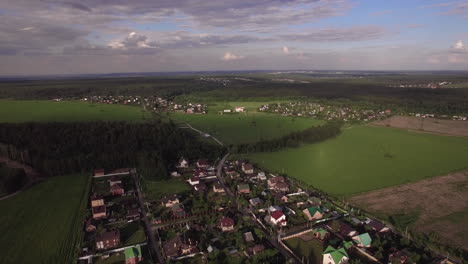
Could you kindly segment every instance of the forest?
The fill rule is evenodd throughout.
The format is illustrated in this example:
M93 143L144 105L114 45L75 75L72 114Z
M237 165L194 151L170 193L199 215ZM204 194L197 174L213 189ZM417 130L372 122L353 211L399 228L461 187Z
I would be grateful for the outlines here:
M0 154L14 160L22 162L31 166L46 176L61 175L78 172L88 172L96 168L112 169L126 167L136 167L141 175L150 179L163 179L169 176L168 172L181 156L190 159L197 159L201 157L212 159L220 156L223 151L222 147L209 143L199 141L192 132L180 129L174 123L157 120L149 123L103 122L73 123L40 123L0 124L0 142L5 143L0 145Z
M256 143L250 144L242 144L231 146L233 152L240 153L267 152L272 152L277 151L283 148L291 148L298 147L302 143L310 144L326 140L338 136L341 132L341 127L343 123L338 121L334 121L332 122L327 122L326 124L312 127L302 131L296 132L291 133L282 137L275 139L267 140L263 140Z

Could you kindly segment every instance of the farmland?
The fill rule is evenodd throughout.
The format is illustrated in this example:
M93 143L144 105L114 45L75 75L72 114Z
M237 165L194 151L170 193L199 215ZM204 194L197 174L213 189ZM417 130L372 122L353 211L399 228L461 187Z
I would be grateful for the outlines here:
M169 179L171 180L159 181L155 181L145 180L144 183L145 192L152 198L155 199L159 199L165 195L169 194L178 193L191 190L190 189L186 182L185 182L181 179Z
M268 169L289 175L336 196L345 196L395 185L417 181L422 179L445 174L449 172L463 169L468 167L468 139L460 137L452 137L410 132L394 128L362 126L348 128L338 138L311 145L304 145L298 148L285 150L273 153L258 153L246 155L248 159Z
M84 217L87 200L87 186L88 178L83 175L70 175L51 178L11 198L0 201L0 210L5 213L0 215L0 226L2 235L0 239L0 246L3 252L9 252L0 259L0 263L43 263L73 263L81 240Z
M38 101L28 100L23 101L19 100L0 100L0 122L29 122L33 121L38 122L71 122L94 121L100 120L107 121L140 121L151 117L149 113L145 112L140 108L131 106L117 105L92 104L78 101L63 101L59 102L42 100Z
M292 132L303 130L316 125L323 123L322 121L312 119L293 117L288 117L277 115L256 112L256 108L262 104L258 102L228 102L224 103L218 103L210 105L208 114L198 115L190 115L182 113L172 113L171 118L180 123L188 123L196 128L204 131L214 136L218 137L227 144L250 143L258 141L262 139L270 139L277 138ZM245 106L248 112L244 113L235 113L219 114L218 112L224 109L231 109L237 106Z

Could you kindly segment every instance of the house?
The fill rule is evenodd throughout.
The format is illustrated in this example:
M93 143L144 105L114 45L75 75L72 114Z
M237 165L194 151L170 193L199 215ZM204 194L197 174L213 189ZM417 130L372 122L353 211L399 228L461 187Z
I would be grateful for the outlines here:
M258 244L248 249L248 251L251 256L258 255L256 254L260 253L265 250L265 249L264 245L260 244Z
M237 187L238 192L239 194L243 193L248 194L250 193L250 188L248 184L239 184Z
M96 230L96 226L93 222L92 219L88 219L86 222L85 227L85 231L88 232L94 232Z
M252 232L247 232L243 234L244 240L246 243L251 242L255 241L254 240L254 238Z
M322 241L327 240L330 235L330 233L325 229L321 227L314 229L313 232L314 236L318 239Z
M290 200L289 199L285 194L281 192L278 192L273 195L276 200L279 201L284 202L282 203L286 203Z
M122 183L121 179L115 176L112 176L110 180L108 180L109 184L111 187L118 184L121 185Z
M125 260L125 264L136 264L142 261L142 254L140 245L138 245L133 247L127 248L124 250Z
M259 205L263 204L263 202L260 198L256 197L257 198L253 198L249 200L249 202L252 206L257 207Z
M352 237L353 242L357 245L356 246L363 248L367 248L371 247L372 241L372 240L368 233L364 233L364 234L357 235Z
M216 193L220 193L224 194L225 192L225 190L221 184L222 183L216 182L217 183L213 184L213 191Z
M316 206L312 207L310 207L303 210L303 212L307 217L309 221L321 219L323 216L323 211L320 207Z
M409 252L406 250L405 249L398 251L394 252L389 255L389 263L394 264L402 264L411 263L411 261L409 259Z
M175 217L185 217L186 214L184 208L182 204L178 203L179 204L176 204L171 207L172 215Z
M104 199L100 197L96 196L92 196L91 199L91 207L103 206L104 204Z
M288 192L289 190L289 185L285 182L279 182L281 183L277 183L273 188L274 190L284 192Z
M193 186L193 187L195 191L204 192L207 190L207 187L205 183L201 182L200 183Z
M246 174L253 174L254 172L254 168L252 164L248 163L243 163L242 166L242 171Z
M207 160L203 159L201 159L196 162L196 166L199 168L206 169L210 166Z
M98 206L92 207L92 213L93 219L97 220L99 219L106 218L106 209L105 205L101 205L103 206Z
M170 176L173 177L178 177L183 176L181 174L176 171L174 171L170 173Z
M264 181L264 180L268 180L267 179L265 172L260 171L260 173L259 171L256 177L256 179Z
M218 225L220 229L224 232L234 231L234 220L232 218L228 217L222 217L219 222Z
M349 257L345 249L343 248L336 249L332 246L328 246L323 253L323 259L322 263L325 264L347 264L349 261Z
M178 200L178 195L174 194L173 195L165 196L165 197L161 199L161 204L166 207L171 207L175 205L180 203L179 198Z
M271 189L272 188L277 184L281 182L285 183L285 178L281 176L275 176L277 177L270 178L268 181L268 185Z
M95 177L100 176L104 176L105 174L105 173L104 169L95 169L93 174L94 176Z
M223 112L226 113L231 113L232 112L231 109L224 109Z
M138 208L132 208L127 210L127 219L138 219L140 217L140 213Z
M176 168L183 169L188 168L189 166L189 164L187 160L185 159L183 158L185 157L181 157L176 166Z
M164 243L163 248L164 251L166 256L171 259L174 258L186 255L195 254L193 253L198 253L199 251L194 241L190 239L186 240L183 240L181 236L179 235L178 235Z
M121 184L115 184L110 187L110 192L111 190L112 195L117 196L123 195L125 192Z
M339 233L344 237L352 237L357 235L359 233L355 230L349 225L343 222L340 222Z
M384 225L384 224L379 221L371 219L367 221L368 226L375 232L382 233L389 232L390 230L389 228Z
M188 181L188 183L192 186L199 184L200 184L200 178L198 176L195 176L191 177Z
M287 224L286 217L283 213L283 212L279 210L274 210L270 215L270 219L269 219L271 224L273 225L280 226L286 226Z
M106 249L113 248L119 245L120 241L120 234L119 230L115 230L107 232L97 235L96 238L96 247L98 250L101 249Z

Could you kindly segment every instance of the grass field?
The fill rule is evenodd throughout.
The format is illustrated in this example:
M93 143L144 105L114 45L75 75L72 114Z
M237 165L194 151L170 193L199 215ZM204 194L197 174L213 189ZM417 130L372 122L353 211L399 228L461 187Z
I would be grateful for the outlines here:
M68 122L91 121L103 120L104 121L140 121L152 117L149 113L145 112L139 107L119 105L94 104L78 101L63 101L59 102L42 100L38 101L23 100L0 100L0 122L27 122L31 121L40 122L49 122L53 121Z
M345 196L386 187L415 181L430 177L447 174L447 172L460 170L468 167L468 138L453 137L411 132L394 128L363 126L348 128L338 138L311 145L305 145L298 148L285 150L273 153L258 153L247 155L247 158L265 168L297 178L315 187L337 196Z
M145 193L153 199L158 200L165 195L179 193L186 191L190 191L188 184L182 179L171 179L164 181L153 181L145 180L144 185Z
M303 130L316 125L322 124L323 121L308 118L288 117L272 114L256 112L256 110L261 104L272 103L270 102L219 102L210 104L208 114L200 115L193 115L181 113L172 113L171 118L180 123L188 123L196 128L204 131L220 139L226 144L252 143L264 139L270 139L277 138L292 132ZM217 114L224 109L232 109L237 106L243 106L248 109L248 113L237 113Z
M0 214L0 247L5 254L0 259L0 263L74 263L76 258L83 232L84 215L86 210L88 177L81 175L67 175L48 179L11 198L0 201L0 210L4 213Z
M305 263L322 263L322 254L324 250L322 244L318 240L314 239L308 240L310 241L305 241L298 237L294 237L283 242L300 258L304 257Z

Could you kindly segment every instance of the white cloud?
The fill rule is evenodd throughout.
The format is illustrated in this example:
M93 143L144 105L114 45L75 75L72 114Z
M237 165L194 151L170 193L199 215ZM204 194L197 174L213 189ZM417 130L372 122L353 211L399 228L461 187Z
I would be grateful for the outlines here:
M457 53L461 53L468 52L468 46L464 44L462 40L458 40L452 47L453 52Z
M30 31L36 29L33 27L26 27L21 29L23 31Z
M243 56L234 54L230 52L226 52L222 58L222 60L227 61L243 59L245 57Z
M282 49L283 53L288 54L289 54L289 48L287 46L283 46Z

